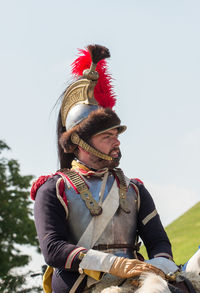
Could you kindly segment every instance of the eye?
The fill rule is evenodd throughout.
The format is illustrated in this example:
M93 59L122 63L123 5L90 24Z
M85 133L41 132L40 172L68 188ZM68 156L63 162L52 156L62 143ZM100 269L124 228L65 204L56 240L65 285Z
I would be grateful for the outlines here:
M105 138L103 139L106 139L111 138L109 137L111 136L107 135L103 137Z

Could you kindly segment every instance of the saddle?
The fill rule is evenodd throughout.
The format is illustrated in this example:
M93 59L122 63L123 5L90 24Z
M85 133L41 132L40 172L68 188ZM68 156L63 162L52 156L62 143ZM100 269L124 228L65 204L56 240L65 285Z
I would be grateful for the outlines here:
M178 275L175 281L170 281L168 284L168 286L171 292L174 293L197 293L190 280L185 277L186 276Z

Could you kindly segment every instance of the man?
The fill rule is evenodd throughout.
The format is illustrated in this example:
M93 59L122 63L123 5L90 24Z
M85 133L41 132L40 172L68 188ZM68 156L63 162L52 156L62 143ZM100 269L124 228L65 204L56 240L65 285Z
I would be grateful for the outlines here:
M58 120L58 145L60 164L61 169L51 176L42 176L33 185L31 195L35 202L34 214L36 227L42 252L47 264L54 268L51 284L54 293L71 292L90 292L102 284L123 286L125 280L139 275L144 272L152 272L162 276L173 268L171 245L164 230L154 204L153 200L141 181L127 178L118 166L121 158L119 135L126 130L126 126L121 125L120 119L112 109L115 103L114 97L110 83L111 76L107 73L105 59L110 56L108 49L98 45L91 45L85 50L80 50L80 55L73 64L73 73L76 79L64 92ZM147 250L149 258L154 260L154 266L138 259L138 235L142 238ZM45 283L45 292L52 292L47 288L49 284ZM158 262L163 271L155 267ZM163 261L165 266L166 270L162 266Z

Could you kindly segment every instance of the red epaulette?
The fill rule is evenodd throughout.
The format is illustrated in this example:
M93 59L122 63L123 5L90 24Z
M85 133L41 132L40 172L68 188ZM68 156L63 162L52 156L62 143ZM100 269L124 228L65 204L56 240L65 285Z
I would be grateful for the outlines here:
M133 180L135 180L144 185L143 181L138 178L133 178Z
M47 175L45 176L41 176L36 180L33 182L30 193L30 196L32 200L35 200L36 195L37 191L39 188L41 186L50 178L54 175Z
M32 200L35 200L37 191L48 179L53 177L55 175L61 175L61 173L57 172L54 174L44 176L40 176L37 180L33 182L31 189L30 196ZM60 182L59 180L58 190L59 194L62 198L66 206L68 206L67 199L65 191L65 184L63 179L61 178Z
M136 181L142 184L144 184L143 181L139 180L141 179L136 178L132 178L130 182L130 183L134 189L137 195L139 195L139 191L138 187L132 180Z

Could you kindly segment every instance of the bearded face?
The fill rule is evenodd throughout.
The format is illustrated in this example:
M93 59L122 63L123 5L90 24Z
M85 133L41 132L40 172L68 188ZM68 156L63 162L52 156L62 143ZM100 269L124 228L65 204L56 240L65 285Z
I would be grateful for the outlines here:
M119 147L120 143L118 139L118 130L116 129L112 129L97 135L95 135L90 139L89 144L97 150L114 158L110 161L103 159L100 158L91 153L89 153L85 154L85 157L82 153L83 156L82 161L88 165L89 166L97 170L99 169L106 168L112 169L118 166L121 158L121 154L120 149Z
M117 150L118 156L114 158L112 159L114 160L110 161L99 158L96 156L90 153L89 155L90 159L90 166L96 170L105 168L112 169L119 166L120 160L122 156L121 153L120 149L118 148L119 149L114 149L109 152L108 155L112 156L112 152Z

